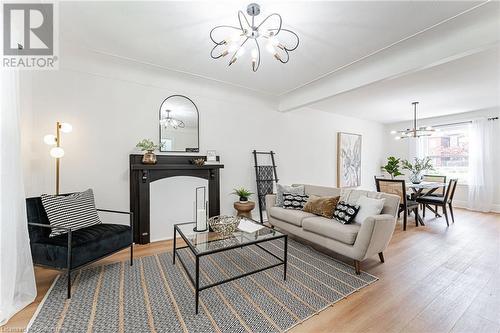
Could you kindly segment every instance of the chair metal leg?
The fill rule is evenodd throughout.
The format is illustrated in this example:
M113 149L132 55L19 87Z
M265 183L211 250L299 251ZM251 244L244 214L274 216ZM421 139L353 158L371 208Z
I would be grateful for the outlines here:
M435 217L437 218L439 216L438 211L438 207L439 206L435 205Z
M133 266L133 242L130 246L130 266Z
M354 260L355 270L356 274L359 275L360 275L360 262L358 260Z
M385 261L384 257L383 252L382 252L378 253L378 254L381 262L384 263Z
M69 269L67 269L67 298L70 299L71 297L71 270Z
M423 218L425 218L426 209L426 205L424 203L422 206L422 210Z
M449 205L449 209L451 214L453 224L454 222L454 215L452 205L451 203L447 204Z
M415 215L415 222L417 228L419 224L418 205L413 211Z
M403 230L406 231L407 220L408 214L406 207L403 214Z
M71 270L72 260L71 262L72 256L72 232L70 229L67 235L67 242L68 240L67 249L67 298L70 299L71 297Z
M443 210L443 214L445 215L446 222L448 227L449 225L449 221L447 212L446 205L444 205L442 206Z

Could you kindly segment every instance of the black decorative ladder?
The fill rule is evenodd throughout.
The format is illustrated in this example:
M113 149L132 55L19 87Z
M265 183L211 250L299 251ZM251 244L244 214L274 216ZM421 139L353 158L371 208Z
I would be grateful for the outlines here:
M272 193L274 188L274 183L279 181L278 180L274 156L276 154L272 151L266 152L261 152L253 150L254 159L256 176L257 190L258 202L259 206L260 222L263 223L263 215L262 211L266 209L265 196ZM270 156L271 165L259 165L259 155L266 155Z

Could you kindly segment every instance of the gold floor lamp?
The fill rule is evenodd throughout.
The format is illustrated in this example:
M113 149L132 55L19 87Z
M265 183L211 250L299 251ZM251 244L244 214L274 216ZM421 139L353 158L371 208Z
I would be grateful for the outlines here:
M56 135L50 134L44 136L44 142L47 144L56 147L51 148L50 153L51 156L56 159L56 195L59 195L60 173L60 160L64 155L64 151L61 145L61 132L68 133L72 131L72 127L69 123L61 122L56 122Z

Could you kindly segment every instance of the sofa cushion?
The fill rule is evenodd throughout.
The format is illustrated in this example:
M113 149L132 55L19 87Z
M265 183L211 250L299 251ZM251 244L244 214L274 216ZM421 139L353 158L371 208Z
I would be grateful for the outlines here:
M106 255L131 244L131 228L125 225L111 224L98 224L77 230L72 233L72 268L74 268ZM65 268L67 264L67 234L63 234L48 238L43 242L31 242L31 250L34 263L52 267Z
M302 226L302 219L309 217L313 217L316 215L299 210L286 209L279 207L272 207L268 209L271 217L293 224L300 227Z
M333 218L333 213L336 206L339 200L340 196L334 197L320 197L311 195L308 200L303 209L303 211L328 218Z
M54 195L42 194L41 199L49 221L51 226L55 226L71 228L72 230L76 230L80 229L101 223L95 205L94 195L92 189L85 190L87 191L73 193L66 195ZM54 237L58 235L66 233L66 230L57 228L52 228L49 237Z
M357 204L360 208L358 212L355 217L354 221L358 223L362 223L368 216L379 215L383 209L385 198L378 199L370 198L362 196L358 198Z
M343 224L335 220L329 219L322 217L315 216L313 217L307 217L302 220L302 226L304 230L320 235L336 240L345 244L350 245L354 244L358 233L360 229L360 224L355 223L351 224Z
M290 186L286 185L276 184L276 190L277 194L276 201L276 206L281 207L283 206L284 198L283 199L284 193L297 194L304 195L304 186L302 185L292 185Z
M284 193L283 197L284 199L283 204L283 208L287 209L302 210L304 206L308 200L309 196L304 194L304 195L288 193Z

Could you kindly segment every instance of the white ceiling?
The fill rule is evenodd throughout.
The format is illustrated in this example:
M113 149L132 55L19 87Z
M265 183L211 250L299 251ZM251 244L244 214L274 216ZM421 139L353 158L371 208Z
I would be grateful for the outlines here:
M500 48L496 47L492 49L472 55L395 79L383 81L341 94L320 102L310 105L310 108L387 123L409 120L413 117L411 101L419 101L418 112L418 118L434 117L500 106Z
M260 70L256 73L251 72L249 59L241 59L228 69L226 59L212 60L209 55L212 45L208 35L211 28L219 24L237 25L237 10L244 10L249 1L210 2L60 2L60 35L63 43L71 43L86 48L154 64L176 70L203 76L277 96L300 86L318 77L460 13L478 4L480 2L458 1L317 2L282 2L260 1L262 8L262 16L275 12L282 14L284 26L297 32L302 40L299 48L291 54L290 62L285 65L279 63L267 54L263 56ZM395 105L388 109L384 106L384 110L404 109L410 101L416 98L422 100L422 113L426 109L424 96L414 93L416 88L423 89L425 78L416 73L418 83L409 79L403 82L413 88L399 88L398 105L393 99L385 105ZM474 65L490 77L481 60L476 60L464 59L471 68L468 74L476 82L463 82L466 88L477 89L477 85L485 86L484 80L474 73ZM327 102L316 104L316 108L348 112L338 108L350 105L349 97L343 96L343 105ZM451 86L433 85L437 89L426 94L438 94L444 90L459 89L454 80L448 80ZM398 120L385 111L384 121ZM372 97L382 90L372 87ZM373 100L367 100L366 106L373 105ZM369 111L359 116L370 117ZM456 103L463 109L466 103ZM389 88L397 88L398 84L394 83Z

